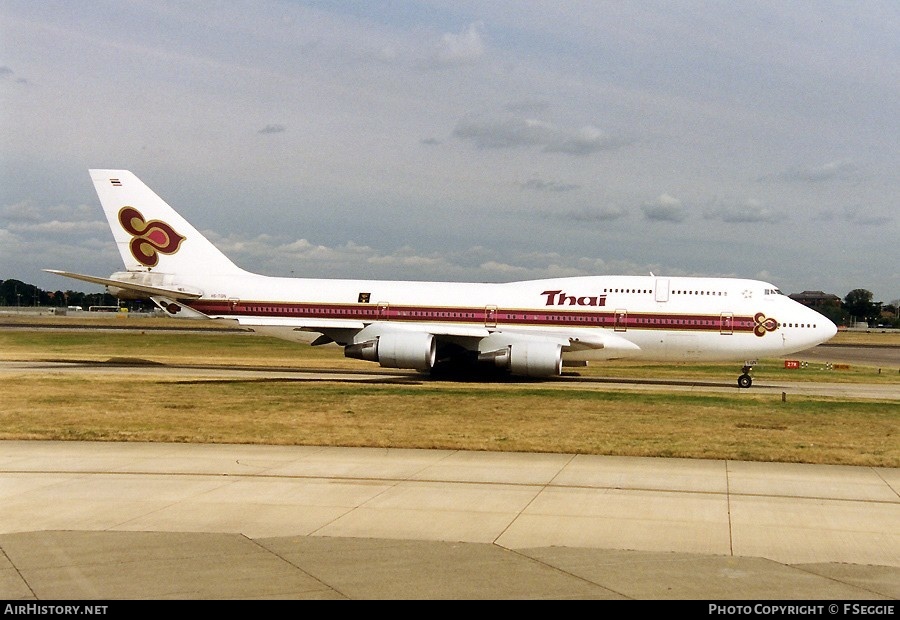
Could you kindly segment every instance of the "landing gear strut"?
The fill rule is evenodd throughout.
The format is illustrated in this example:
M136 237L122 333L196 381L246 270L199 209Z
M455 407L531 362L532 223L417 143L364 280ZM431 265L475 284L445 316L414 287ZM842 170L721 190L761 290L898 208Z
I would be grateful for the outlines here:
M742 366L742 374L739 376L737 381L740 388L749 388L752 384L752 379L749 373L753 367L749 365Z

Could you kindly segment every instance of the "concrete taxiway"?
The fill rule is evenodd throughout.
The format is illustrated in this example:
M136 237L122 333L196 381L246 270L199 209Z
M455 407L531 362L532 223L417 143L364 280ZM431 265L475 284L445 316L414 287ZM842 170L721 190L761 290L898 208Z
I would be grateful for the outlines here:
M895 600L900 598L900 469L603 456L290 446L1 441L0 454L0 600L219 599L516 599Z

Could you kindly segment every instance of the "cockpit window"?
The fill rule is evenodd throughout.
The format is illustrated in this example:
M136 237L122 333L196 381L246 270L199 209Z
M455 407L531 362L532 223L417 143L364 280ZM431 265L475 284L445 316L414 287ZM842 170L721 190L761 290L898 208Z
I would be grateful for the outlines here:
M783 294L779 289L775 288L771 289L765 289L764 292L765 295L783 295Z

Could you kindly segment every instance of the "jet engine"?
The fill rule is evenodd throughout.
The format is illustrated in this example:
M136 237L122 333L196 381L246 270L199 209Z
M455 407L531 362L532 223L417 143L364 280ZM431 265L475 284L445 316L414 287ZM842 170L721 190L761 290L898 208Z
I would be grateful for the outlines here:
M367 341L346 346L344 350L345 357L370 361L377 361L382 367L391 368L405 368L414 369L420 372L426 372L434 366L436 358L436 342L433 335L422 332L387 332Z
M533 377L557 376L561 374L562 368L562 348L560 344L549 342L538 342L524 341L511 344L504 350L493 352L492 356L496 365L507 370L514 375Z

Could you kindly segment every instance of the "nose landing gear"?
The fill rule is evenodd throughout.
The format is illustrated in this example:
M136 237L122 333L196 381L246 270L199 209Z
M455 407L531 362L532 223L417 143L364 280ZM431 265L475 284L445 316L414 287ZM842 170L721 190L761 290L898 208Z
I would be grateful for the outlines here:
M752 384L752 378L749 373L752 369L752 365L747 364L742 367L742 374L739 376L737 381L739 388L749 388Z

